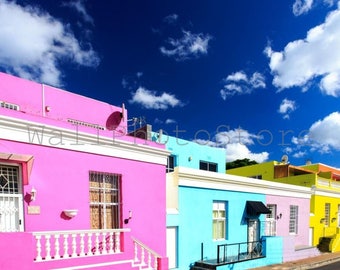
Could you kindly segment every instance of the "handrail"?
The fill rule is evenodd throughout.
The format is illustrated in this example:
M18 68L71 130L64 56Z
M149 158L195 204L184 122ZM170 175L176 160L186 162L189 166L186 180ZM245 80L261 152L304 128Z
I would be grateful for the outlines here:
M143 248L150 252L152 254L156 257L161 258L162 256L153 250L149 247L147 246L139 240L133 237L131 237L133 241Z
M123 228L121 229L98 229L80 230L71 230L53 231L44 231L32 232L33 235L37 235L54 234L68 234L77 233L81 233L94 232L92 233L99 232L105 233L110 232L129 232L131 231L130 228Z
M263 252L263 240L258 241L246 242L245 242L229 244L221 244L217 246L217 263L225 263L223 264L232 263L236 263L234 262L249 260L264 257ZM220 249L222 251L222 255L220 251Z

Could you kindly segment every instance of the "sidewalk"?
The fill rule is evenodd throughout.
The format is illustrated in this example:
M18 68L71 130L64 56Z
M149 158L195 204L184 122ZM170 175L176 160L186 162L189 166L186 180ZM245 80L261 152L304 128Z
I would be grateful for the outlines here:
M308 258L281 264L277 264L263 267L253 268L255 270L268 270L272 269L283 270L294 270L311 269L331 263L335 262L340 261L340 252L337 252L333 253L324 253L318 256Z

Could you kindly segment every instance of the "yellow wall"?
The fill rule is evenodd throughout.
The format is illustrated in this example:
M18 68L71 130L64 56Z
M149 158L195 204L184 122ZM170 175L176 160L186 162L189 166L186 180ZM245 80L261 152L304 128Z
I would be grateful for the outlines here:
M228 174L238 175L240 176L251 177L257 175L262 175L262 179L267 180L273 180L274 178L274 166L278 163L274 161L271 162L268 162L252 165L247 166L233 169L229 169L225 172Z
M333 236L337 233L338 217L338 205L340 205L340 199L338 198L327 197L325 196L313 195L311 199L311 208L310 227L313 228L314 233L313 236L313 245L316 246L319 242L322 237L328 237ZM321 219L325 218L325 203L330 203L330 215L329 226L327 226L321 222ZM336 219L332 222L333 217Z

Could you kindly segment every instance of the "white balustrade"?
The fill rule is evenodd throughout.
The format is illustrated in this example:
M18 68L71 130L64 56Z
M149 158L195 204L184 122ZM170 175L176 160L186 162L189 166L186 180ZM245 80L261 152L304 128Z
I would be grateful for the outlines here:
M158 269L158 260L161 256L138 240L134 238L132 238L134 242L134 261L135 265L146 266L148 267L145 269L154 269L154 270ZM147 254L147 264L145 261L145 254Z
M121 246L120 244L122 233L130 231L127 229L113 229L111 230L107 229L105 230L90 230L68 231L56 231L34 232L33 235L35 239L36 249L35 261L46 261L50 260L74 258L119 253L121 252Z

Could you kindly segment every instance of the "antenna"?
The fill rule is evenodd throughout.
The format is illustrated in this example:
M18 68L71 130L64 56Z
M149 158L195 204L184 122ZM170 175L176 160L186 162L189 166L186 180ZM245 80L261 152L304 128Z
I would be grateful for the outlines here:
M122 108L121 117L124 122L125 116L125 105L126 104L122 103Z
M287 162L288 164L288 156L287 155L283 155L281 158L281 162L286 164Z
M131 122L134 122L129 126L135 126L135 128L138 122L140 128L146 123L145 119L146 118L142 116L140 117L134 117L130 119L126 120L129 122L133 121Z

